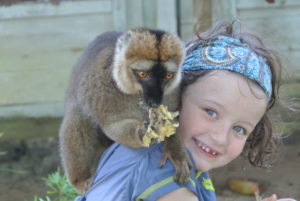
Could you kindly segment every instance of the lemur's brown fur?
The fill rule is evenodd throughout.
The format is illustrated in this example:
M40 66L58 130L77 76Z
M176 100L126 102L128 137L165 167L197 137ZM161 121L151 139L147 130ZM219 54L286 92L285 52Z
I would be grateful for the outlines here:
M91 179L94 175L101 151L101 146L109 144L108 141L112 140L130 147L142 147L141 139L145 132L147 120L147 111L139 106L139 100L141 93L143 96L143 86L137 79L133 68L134 64L139 69L150 70L153 65L159 64L165 71L174 73L174 77L164 86L163 104L167 105L170 111L177 109L179 100L178 86L180 81L181 67L184 55L183 45L175 35L162 31L143 29L130 30L124 33L116 32L107 32L97 37L86 49L73 69L68 90L66 94L64 118L60 130L59 137L63 167L71 184L81 193L85 192L91 185ZM176 165L176 180L183 183L188 181L189 169L189 163L176 134L166 140L165 152L160 165L162 165L168 157Z

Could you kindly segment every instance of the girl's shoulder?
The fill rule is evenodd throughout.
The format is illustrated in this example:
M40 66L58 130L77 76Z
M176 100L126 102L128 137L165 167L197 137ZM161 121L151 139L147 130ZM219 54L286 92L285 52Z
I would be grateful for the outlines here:
M162 155L163 147L163 143L158 143L146 148L132 148L116 143L112 144L101 156L94 180L94 183L99 182L97 181L103 179L108 180L103 175L114 175L113 180L117 181L119 177L123 181L126 179L131 179L130 177L146 176L144 175L140 175L139 171L146 171L151 172L152 170L150 167L153 167L153 171L158 167L159 161ZM128 175L125 178L124 175Z
M99 168L106 166L134 166L138 165L144 161L148 159L155 159L159 158L162 154L163 148L163 143L161 143L155 144L149 147L143 148L132 148L116 143L115 143L109 147L102 155L100 161Z
M199 199L204 200L214 200L213 196L214 192L212 188L208 174L206 173L197 174L197 171L193 168L190 175L190 181L184 185L179 185L175 180L174 182L175 169L171 162L168 159L163 167L159 167L159 162L163 152L164 143L154 144L148 148L134 149L116 143L109 147L102 156L100 162L94 181L93 187L87 195L88 200L95 200L93 198L101 197L108 201L129 200L142 201L157 200L167 194L183 187L188 189L198 196Z
M96 200L99 198L103 198L103 200L110 201L133 200L132 195L138 193L143 192L151 183L148 178L153 176L151 173L156 172L163 148L163 144L156 144L148 148L133 149L116 143L113 143L102 155L93 181L93 185L89 191L83 196L89 200ZM144 172L150 173L151 176L150 176Z

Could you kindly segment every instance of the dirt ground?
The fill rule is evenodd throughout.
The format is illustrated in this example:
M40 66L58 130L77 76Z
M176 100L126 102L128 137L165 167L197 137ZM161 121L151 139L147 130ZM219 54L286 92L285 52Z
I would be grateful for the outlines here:
M211 175L217 192L219 201L255 201L254 196L244 196L238 195L229 191L227 187L227 182L228 178L241 178L253 180L257 181L263 185L263 190L260 194L264 197L269 196L276 192L278 198L283 198L290 197L300 201L300 135L293 135L284 140L284 144L281 146L279 155L277 161L273 166L273 167L267 170L266 169L256 168L250 167L246 161L239 159L224 167L211 171Z
M0 168L2 168L0 172L0 201L28 201L33 200L34 195L44 196L47 188L45 184L41 178L54 171L59 163L57 144L57 139L37 139L15 143L11 142L0 143L1 150L7 150L6 156L0 156ZM265 196L277 193L279 197L291 197L300 200L300 145L300 135L294 135L286 139L281 149L279 158L277 163L269 170L255 168L251 168L245 161L239 159L233 162L229 165L223 168L217 169L211 172L212 177L219 201L255 201L254 196L244 196L235 194L228 190L226 183L228 178L237 178L253 179L263 183L265 189L261 194ZM3 168L22 170L27 173L20 174L3 171Z
M57 140L52 138L47 139L38 139L22 141L4 141L0 142L0 152L2 153L0 156L0 201L32 201L35 195L44 196L47 189L47 187L42 178L47 176L50 173L55 171L59 163L59 154L57 148ZM16 172L17 170L22 172Z

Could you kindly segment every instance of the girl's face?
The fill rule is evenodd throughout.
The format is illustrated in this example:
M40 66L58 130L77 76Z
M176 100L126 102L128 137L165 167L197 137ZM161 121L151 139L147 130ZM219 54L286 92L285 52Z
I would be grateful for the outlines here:
M240 75L229 71L220 70L216 70L200 78L191 85L187 87L182 96L182 106L180 114L180 125L179 130L181 134L184 144L190 151L196 164L196 168L200 171L207 171L213 168L223 166L237 157L242 151L248 136L253 130L265 112L267 105L267 97L264 92L259 86Z

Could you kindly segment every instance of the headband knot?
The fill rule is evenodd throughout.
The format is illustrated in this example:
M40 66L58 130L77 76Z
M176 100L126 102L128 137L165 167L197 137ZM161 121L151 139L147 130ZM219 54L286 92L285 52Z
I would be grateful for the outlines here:
M197 46L192 52L187 55L183 64L183 71L198 70L218 70L216 69L233 71L242 75L257 83L265 92L269 100L271 100L272 92L272 86L271 82L272 78L272 74L268 63L265 58L257 54L249 48L249 46L238 39L233 38L226 36L218 36L210 40L205 41Z

